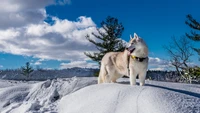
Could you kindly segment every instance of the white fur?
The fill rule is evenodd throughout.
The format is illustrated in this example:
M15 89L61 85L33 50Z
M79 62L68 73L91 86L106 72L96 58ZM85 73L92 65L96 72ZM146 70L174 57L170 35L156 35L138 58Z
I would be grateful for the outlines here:
M128 49L135 49L133 53L130 54L136 56L138 57L145 58L147 58L142 62L140 62L135 59L130 58L129 66L130 70L130 75L128 75L128 71L127 67L128 63L127 58L131 56L129 56L130 53L129 52L128 50L124 50L124 52L110 52L108 53L102 58L100 71L98 79L98 83L105 83L116 82L116 80L124 75L129 76L130 78L130 83L131 85L135 85L136 83L136 78L138 74L139 76L140 84L141 86L145 84L145 81L148 64L148 58L145 57L148 57L148 49L144 41L135 33L134 34L134 39L130 34L130 40L129 44Z

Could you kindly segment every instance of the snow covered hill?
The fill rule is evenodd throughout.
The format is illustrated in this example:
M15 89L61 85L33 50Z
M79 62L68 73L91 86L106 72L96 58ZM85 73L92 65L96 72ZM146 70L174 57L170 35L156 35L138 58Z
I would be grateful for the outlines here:
M149 81L145 81L148 83L144 86L130 86L129 83L128 78L123 78L119 79L118 83L103 84L97 85L96 77L75 77L71 78L67 78L50 80L40 82L36 81L23 82L19 81L4 80L0 80L0 113L42 113L46 112L61 113L200 113L200 85L185 84L177 83L163 82Z

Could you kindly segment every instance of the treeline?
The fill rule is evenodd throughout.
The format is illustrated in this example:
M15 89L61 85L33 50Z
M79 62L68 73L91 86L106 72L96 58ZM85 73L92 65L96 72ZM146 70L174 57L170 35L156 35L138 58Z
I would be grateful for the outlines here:
M75 67L75 68L64 69L60 70L55 69L53 70L41 69L37 69L32 72L29 76L24 76L21 69L12 69L0 70L0 77L1 79L12 80L36 80L38 81L50 79L65 78L70 78L75 76L80 77L94 77L96 72L100 71L98 70L100 69L82 68ZM173 82L186 83L189 81L187 81L180 76L179 75L177 71L162 71L152 70L148 70L146 79L149 80L161 81L168 82ZM200 78L195 78L197 79L192 79L191 83L196 84L200 84Z
M179 74L177 71L159 71L155 70L153 71L149 70L147 71L147 75L146 79L148 80L163 81L168 82L172 82L187 83L196 84L200 84L200 77L194 78L190 80L192 81L189 81L181 76Z
M82 68L75 67L75 68L64 69L60 70L54 69L55 70L39 69L33 70L28 76L26 75L25 77L23 70L21 69L10 69L0 70L0 79L13 80L27 80L25 81L33 80L37 80L37 81L50 79L63 78L70 78L75 76L80 77L92 77L94 76L94 72L98 69Z

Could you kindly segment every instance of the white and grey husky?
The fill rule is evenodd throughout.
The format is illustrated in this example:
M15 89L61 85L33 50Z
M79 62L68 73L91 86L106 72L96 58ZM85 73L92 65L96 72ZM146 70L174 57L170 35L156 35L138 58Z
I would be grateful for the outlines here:
M136 83L136 79L137 75L139 76L140 84L142 87L145 83L146 73L147 72L148 64L148 49L143 39L141 39L135 32L134 34L134 39L130 34L130 40L128 45L124 52L110 52L108 53L102 58L100 71L98 79L98 83L103 83L116 82L116 80L124 75L130 77L130 83L131 85L135 85Z

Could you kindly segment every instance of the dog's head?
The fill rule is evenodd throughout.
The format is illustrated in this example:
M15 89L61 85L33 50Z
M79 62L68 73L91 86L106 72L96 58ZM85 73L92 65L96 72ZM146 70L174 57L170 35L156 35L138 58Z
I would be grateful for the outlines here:
M146 45L142 38L141 38L135 33L134 32L134 36L133 38L130 34L130 40L126 48L129 52L128 54L130 55L131 54L137 50L142 50L140 49L146 48L147 49Z

